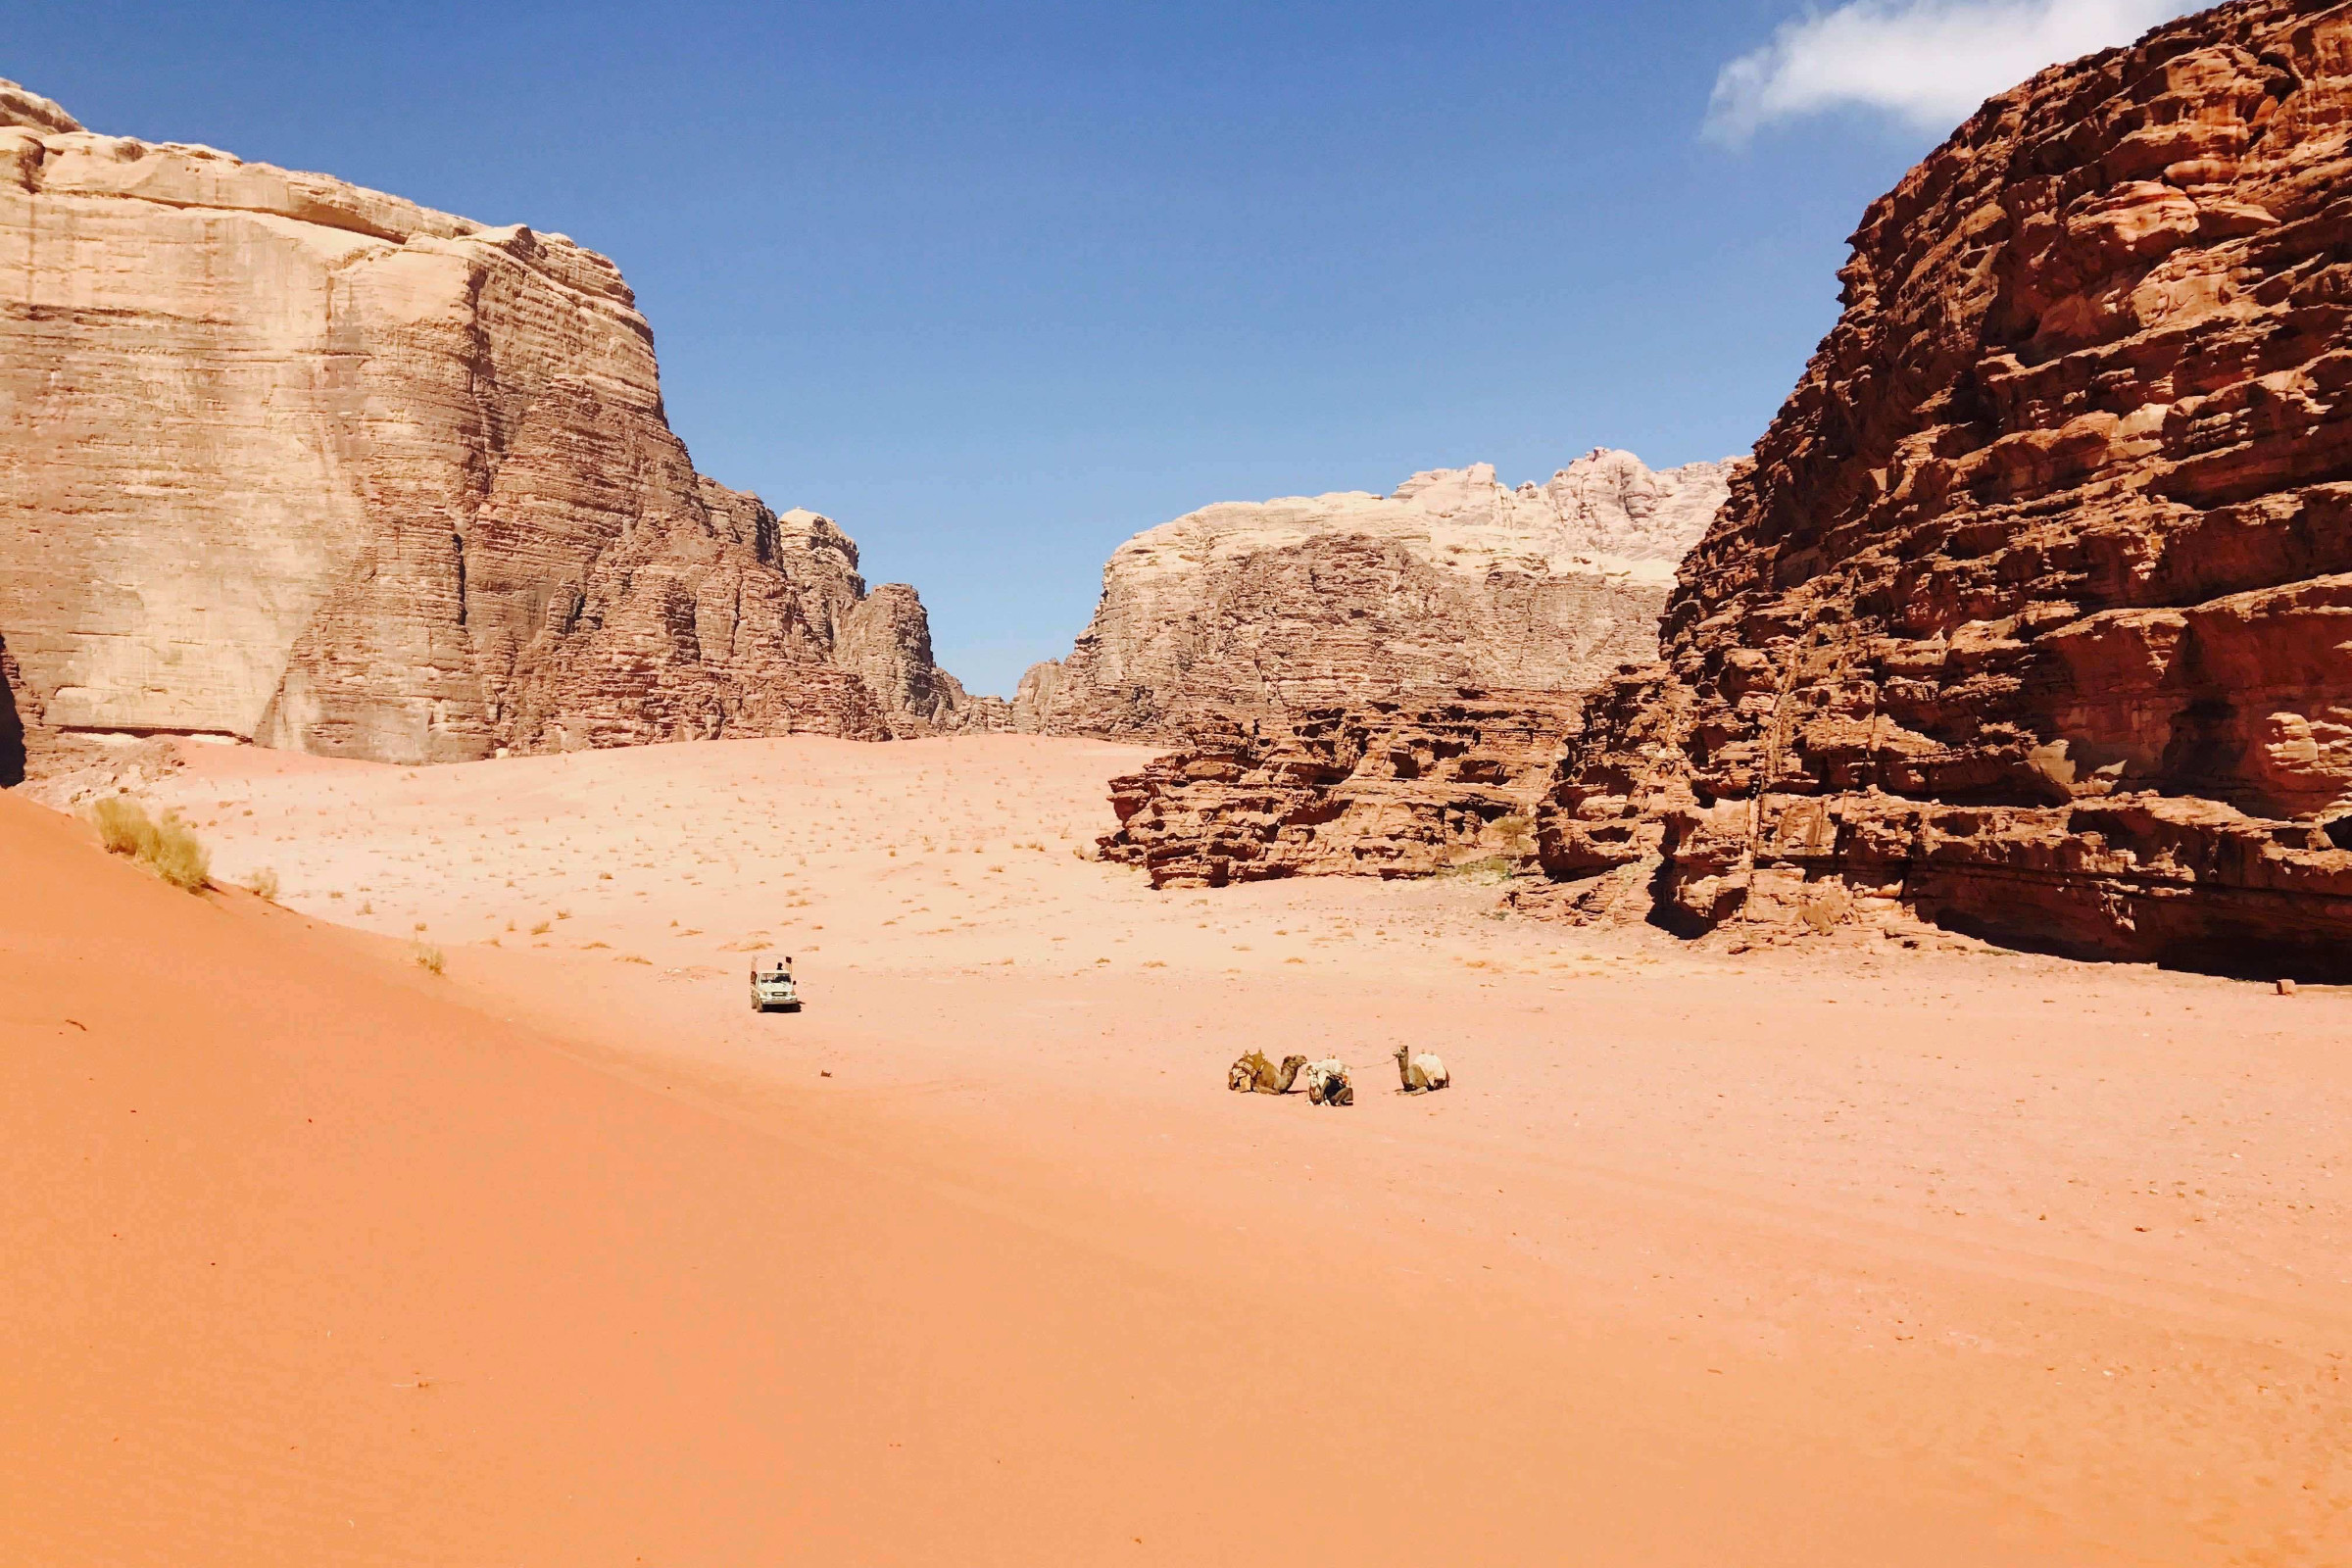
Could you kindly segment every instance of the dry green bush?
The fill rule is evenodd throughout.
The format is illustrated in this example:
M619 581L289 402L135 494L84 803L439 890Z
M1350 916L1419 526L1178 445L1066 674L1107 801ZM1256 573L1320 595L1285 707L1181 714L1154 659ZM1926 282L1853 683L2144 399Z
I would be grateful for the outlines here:
M1491 825L1500 847L1507 856L1524 856L1535 848L1534 826L1526 815L1512 814L1497 819Z
M91 808L90 819L97 831L103 847L108 853L137 857L152 838L153 826L142 807L127 797L116 796L100 800Z
M104 798L91 808L91 819L107 852L131 857L168 882L186 891L199 891L208 884L210 856L189 826L170 809L159 818L150 818L141 805L125 796Z
M280 889L279 878L272 868L264 867L256 870L246 879L245 887L259 897L273 903L278 900Z

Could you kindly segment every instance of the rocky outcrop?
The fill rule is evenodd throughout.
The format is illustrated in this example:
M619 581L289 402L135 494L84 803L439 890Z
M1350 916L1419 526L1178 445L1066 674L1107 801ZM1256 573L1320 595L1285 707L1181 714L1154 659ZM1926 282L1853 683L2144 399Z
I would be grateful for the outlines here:
M1639 887L1653 917L1687 930L1817 926L1905 906L1949 925L2063 952L2227 966L2339 969L2352 929L2352 8L2244 0L2156 29L2136 45L2053 70L1991 101L1866 215L1843 274L1845 311L1683 571L1663 625L1663 662L1599 692L1540 828L1543 863L1602 905Z
M1004 730L1011 728L1011 706L1000 697L971 697L955 678L935 664L927 616L915 590L902 583L882 586L853 608L844 624L835 652L839 662L884 699L893 736L906 737L969 730Z
M768 508L699 476L664 417L651 331L612 263L560 235L485 225L328 178L246 163L212 149L90 134L49 101L0 83L0 625L31 752L88 734L209 733L337 755L407 761L800 729L869 739L1004 721L929 665L928 632L909 589L870 609L852 544L826 519Z
M1563 693L1460 690L1307 711L1271 730L1262 726L1152 761L1142 772L1111 783L1119 828L1098 841L1104 858L1145 868L1154 886L1208 886L1303 874L1417 876L1481 864L1508 872L1528 861L1534 849L1533 812L1550 785L1577 716L1576 701Z
M1541 485L1501 486L1490 465L1417 474L1388 497L1351 493L1210 507L1136 536L1110 558L1097 613L1067 660L1032 667L1012 705L1019 729L1170 743L1213 740L1250 725L1280 726L1306 712L1454 686L1561 692L1580 690L1623 662L1655 657L1655 628L1676 562L1704 528L1738 464L1700 464L1654 473L1629 453L1594 451Z

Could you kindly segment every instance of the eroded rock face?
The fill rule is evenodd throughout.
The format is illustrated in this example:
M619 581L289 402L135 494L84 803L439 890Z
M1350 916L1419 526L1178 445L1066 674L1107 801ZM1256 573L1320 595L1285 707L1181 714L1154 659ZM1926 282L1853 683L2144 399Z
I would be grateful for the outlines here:
M91 733L214 733L321 753L405 761L798 729L867 738L960 727L977 711L929 662L928 629L909 589L870 613L854 548L826 519L769 509L699 476L664 417L651 332L613 264L559 235L480 224L375 192L198 148L89 134L49 101L0 82L0 619L32 750ZM862 627L855 665L840 653L851 627Z
M1906 905L1955 926L2070 952L2207 963L2341 962L2352 924L2352 860L2322 828L2352 805L2352 14L2339 7L2248 0L2158 28L2137 45L2052 70L1988 104L1866 216L1843 272L1845 311L1681 573L1661 633L1665 663L1601 691L1541 829L1544 864L1615 896L1657 866L1655 914L1686 929L1810 920Z
M1163 742L1211 741L1249 725L1279 726L1309 712L1454 686L1558 692L1579 691L1625 660L1654 658L1656 621L1677 561L1704 528L1738 464L1701 464L1654 473L1626 452L1594 451L1542 485L1500 486L1491 466L1419 473L1387 498L1359 492L1210 507L1136 536L1110 559L1097 614L1068 659L1032 667L1012 705L1015 725L1026 730Z
M1577 702L1569 694L1460 689L1310 710L1271 729L1261 726L1155 760L1140 773L1112 781L1112 797L1120 827L1099 841L1104 858L1145 868L1155 887L1205 886L1315 873L1412 877L1482 864L1501 873L1520 869L1533 858L1533 811L1550 785L1577 717Z

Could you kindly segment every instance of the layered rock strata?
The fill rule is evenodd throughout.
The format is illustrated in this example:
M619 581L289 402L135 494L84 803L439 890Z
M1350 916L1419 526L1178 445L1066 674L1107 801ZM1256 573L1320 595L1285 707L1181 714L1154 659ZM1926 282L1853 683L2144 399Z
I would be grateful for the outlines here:
M769 508L700 476L664 417L651 331L613 264L559 235L481 224L322 176L247 163L208 148L91 134L50 101L0 82L0 618L13 718L33 758L79 735L209 733L316 752L402 761L800 729L869 739L1004 722L931 665L927 626L910 589L866 595L852 543L825 518Z
M1068 659L1032 667L1012 705L1016 728L1156 742L1212 741L1239 728L1283 725L1310 711L1456 686L1558 692L1580 690L1623 662L1656 657L1655 628L1678 561L1721 503L1736 463L1700 464L1654 473L1628 452L1595 451L1541 485L1501 486L1490 465L1417 474L1387 497L1358 492L1209 507L1136 536L1111 556L1095 617Z
M2352 925L2352 9L2244 0L2156 29L2135 45L2052 70L1989 103L1867 214L1842 275L1844 312L1682 572L1663 625L1663 662L1601 690L1540 824L1543 864L1605 904L1640 888L1653 916L1684 929L1838 921L1904 906L1952 926L2064 952L2221 966L2344 968Z
M1577 703L1565 694L1460 689L1307 711L1271 730L1261 727L1153 760L1142 772L1112 781L1112 797L1120 827L1099 842L1104 858L1145 868L1155 887L1208 886L1303 874L1424 875L1483 863L1503 871L1517 868L1534 850L1533 812L1548 788L1577 715Z

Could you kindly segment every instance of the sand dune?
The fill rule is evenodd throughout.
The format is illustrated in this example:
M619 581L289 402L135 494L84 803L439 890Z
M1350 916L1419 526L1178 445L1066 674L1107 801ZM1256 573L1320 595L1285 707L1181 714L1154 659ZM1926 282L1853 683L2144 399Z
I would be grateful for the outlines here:
M2340 1131L2352 1106L2347 998L1984 954L1721 959L1496 916L1492 886L1325 881L1165 896L1075 854L1102 824L1102 782L1141 754L1087 742L996 737L875 747L809 739L682 746L417 770L199 747L164 793L201 823L222 881L274 870L285 908L237 892L191 899L99 854L63 820L0 795L0 1065L1 1510L21 1561L2318 1563L2352 1549L2352 1423L2339 1379L2352 1325ZM1364 1092L1346 1112L1223 1092L1223 1065L1248 1046L1343 1054ZM755 1018L742 996L749 948L798 955L809 1010ZM1396 1044L1443 1050L1458 1088L1426 1100L1390 1094ZM409 961L418 938L448 955L443 978Z

